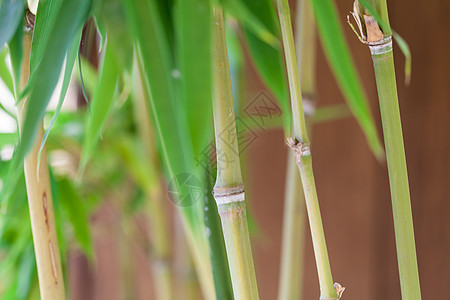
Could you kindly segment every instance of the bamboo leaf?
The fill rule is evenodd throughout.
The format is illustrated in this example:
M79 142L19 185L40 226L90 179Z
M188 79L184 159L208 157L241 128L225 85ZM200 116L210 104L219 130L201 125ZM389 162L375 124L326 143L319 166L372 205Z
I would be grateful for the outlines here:
M29 243L26 248L22 256L18 267L17 286L15 295L15 299L20 300L26 300L30 293L33 277L37 277L36 262L33 244Z
M233 293L226 250L221 223L216 202L212 194L214 179L210 174L213 170L210 166L208 172L205 172L204 179L207 183L207 187L205 190L204 215L206 230L206 235L209 241L210 252L209 252L211 263L217 299L233 299ZM205 162L210 165L209 161Z
M0 4L0 48L10 41L17 29L21 21L24 12L25 4L25 0L3 0Z
M18 134L16 133L0 133L0 149L6 145L14 145L17 143L18 139Z
M121 69L130 70L131 63L133 52L133 47L126 21L123 6L120 0L102 0L96 11L96 20L101 33L102 43L104 42L107 34L112 37L109 42L113 44L114 49L117 61Z
M229 13L242 22L245 27L261 40L272 47L276 49L280 49L279 41L276 34L270 28L271 24L266 23L261 20L261 14L265 14L265 10L253 10L251 6L258 6L262 9L269 8L265 5L270 4L273 10L273 6L268 0L260 1L236 0L227 0L229 1L224 1L223 6L227 9Z
M14 94L14 85L11 73L6 63L6 59L8 52L8 50L5 46L0 52L0 77L5 84L8 89L11 93L13 96Z
M91 115L88 117L83 146L81 165L81 170L83 170L91 156L99 139L106 121L111 112L115 100L114 96L120 72L113 47L111 43L107 42L102 64L97 88L95 90L91 103Z
M290 104L288 96L288 92L286 83L287 81L283 64L283 55L279 46L275 48L269 45L251 30L243 22L245 36L252 59L262 79L277 99L283 111L283 119L285 132L290 132L291 128L291 123ZM255 1L247 0L242 0L249 9L249 10L258 12L257 16L273 35L277 36L280 30L278 21L276 15L275 9L270 0Z
M41 153L45 144L49 134L55 122L58 117L61 110L70 81L74 64L76 59L81 38L81 31L80 31L77 38L75 38L74 43L68 51L66 58L64 74L60 95L58 103L56 108L54 114L51 119L47 129L44 134L43 139L41 143L38 155L38 162L40 162Z
M178 65L178 70L174 70L172 75L179 83L181 96L193 145L194 155L201 152L213 138L212 131L212 126L204 126L211 123L212 117L212 89L211 72L212 74L211 56L212 12L208 1L188 0L179 0L175 8L175 14L176 50L176 54Z
M35 134L45 112L48 103L59 78L60 73L66 53L83 24L90 10L91 1L82 0L65 0L62 4L57 13L56 19L52 27L48 28L49 34L52 38L38 44L38 49L43 49L43 56L35 70L31 69L30 79L27 86L29 93L27 100L27 109L24 120L20 143L17 148L13 158L14 162L11 166L11 174L17 174L17 170L20 169L26 154L33 145L35 138ZM13 182L17 180L17 176L11 176L9 180ZM39 32L38 24L35 24L35 30Z
M21 68L23 52L23 45L22 45L24 30L23 31L24 22L23 18L14 35L10 41L8 45L12 70L14 92L13 94L16 100L19 92L20 77L21 73Z
M179 112L176 111L174 101L174 87L171 75L171 71L173 67L167 40L164 35L164 28L159 17L156 13L156 6L153 1L137 0L138 1L125 0L125 5L130 28L137 39L141 54L142 62L144 69L141 69L142 74L142 78L146 79L146 85L151 97L149 105L154 122L156 131L164 159L166 170L170 178L186 170L185 166L184 151L179 152L180 144L190 148L189 142L183 143L180 131L179 118Z
M39 64L42 60L45 54L45 47L42 46L45 45L49 42L50 37L55 38L51 35L51 31L54 26L58 16L59 11L64 0L44 0L39 2L36 15L35 24L32 41L30 59L30 73L34 73L34 71Z
M88 258L92 259L94 254L93 249L92 241L89 228L89 216L88 212L83 205L82 201L72 183L67 178L63 178L55 182L58 190L58 194L62 195L59 200L61 207L67 217L67 219L73 228L75 238Z
M326 55L336 78L348 104L350 109L364 132L369 145L372 151L379 159L383 157L384 153L368 104L362 85L351 57L350 52L346 44L342 29L337 17L337 13L334 4L331 0L310 0L312 6L319 31L319 35Z

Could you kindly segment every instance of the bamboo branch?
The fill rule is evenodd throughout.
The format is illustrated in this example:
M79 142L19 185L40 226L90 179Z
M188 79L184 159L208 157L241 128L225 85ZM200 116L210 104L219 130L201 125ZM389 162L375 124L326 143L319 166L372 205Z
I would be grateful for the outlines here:
M223 233L227 251L234 296L236 300L243 299L248 300L259 299L247 223L245 198L239 158L239 153L232 93L228 57L225 37L222 7L217 6L214 10L215 20L215 42L214 55L215 59L214 68L214 99L213 104L217 159L217 179L214 188L214 194L222 224Z
M362 37L362 42L369 46L373 62L378 94L382 123L390 185L396 243L398 264L401 287L402 299L409 300L421 300L421 295L412 216L408 178L399 106L393 56L392 39L392 32L389 26L389 21L387 13L387 5L385 0L374 0L370 1L383 22L383 27L367 11L361 12L359 4L356 0L354 4L354 10L352 14L357 21Z
M61 265L61 261L56 230L50 181L47 158L45 147L43 148L40 163L39 165L38 158L40 146L44 132L40 126L34 146L26 156L24 162L25 177L33 238L39 281L41 299L50 300L58 300L65 299L65 293L64 282ZM24 50L20 85L22 89L25 87L29 76L29 62L31 47L31 33L24 32L23 47ZM18 112L19 130L24 122L27 105L26 99L17 106Z
M281 263L278 300L290 299L299 299L302 292L303 276L303 263L305 219L304 196L303 188L295 162L295 157L290 153L288 158L286 190L285 193L285 204L283 218L283 229ZM297 2L295 27L296 25L296 38L295 38L298 61L298 71L301 83L303 102L305 104L305 111L307 126L310 130L315 112L315 57L316 43L315 39L316 35L313 16L307 0L301 0ZM306 104L309 106L306 110Z
M291 103L293 118L293 137L288 140L288 144L295 156L303 185L307 210L310 226L320 286L320 299L339 299L334 287L331 272L320 211L314 179L309 141L307 133L306 124L303 108L299 77L291 22L289 4L287 0L277 0L277 5L281 28L283 45L284 47L291 99Z

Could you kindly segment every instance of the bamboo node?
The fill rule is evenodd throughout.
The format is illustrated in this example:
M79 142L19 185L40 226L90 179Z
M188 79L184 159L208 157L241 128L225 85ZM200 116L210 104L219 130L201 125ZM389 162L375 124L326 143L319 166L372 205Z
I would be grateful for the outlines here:
M242 185L235 187L218 188L214 188L213 195L217 205L218 206L226 204L242 202L245 201L245 196L244 187L245 186Z
M385 36L383 39L377 42L371 42L367 43L371 52L371 55L379 55L387 53L391 51L392 51L392 36Z
M302 157L311 155L310 147L308 143L303 143L294 138L291 137L287 139L287 144L291 149L293 151L296 158L296 162L298 165L301 161Z

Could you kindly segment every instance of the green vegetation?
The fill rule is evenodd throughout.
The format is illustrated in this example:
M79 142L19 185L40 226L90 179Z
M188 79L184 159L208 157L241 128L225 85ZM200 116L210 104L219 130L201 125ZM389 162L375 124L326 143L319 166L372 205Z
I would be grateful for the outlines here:
M193 266L204 299L259 299L251 242L251 212L247 212L247 200L257 207L258 199L246 199L244 195L246 164L241 161L242 137L260 129L282 128L291 148L287 168L279 299L298 299L301 294L303 239L306 204L320 286L320 299L339 299L344 289L333 282L313 172L309 135L312 124L354 115L374 155L382 162L385 155L332 0L301 0L298 4L294 38L288 1L216 0L184 0L168 1L146 0L0 0L0 77L6 89L5 95L0 95L0 116L16 124L17 129L0 135L0 298L8 299L68 299L67 258L71 249L80 249L92 265L97 260L89 218L106 202L114 203L119 209L126 238L135 239L137 214L144 214L150 238L138 237L146 242L157 300L170 300L179 297L175 291L182 286L186 293L183 297L197 299L195 280L177 281L176 262L181 262L187 270ZM367 10L354 12L363 37L371 48L379 94L392 196L403 299L420 299L408 183L393 64L391 36L385 1L360 2ZM283 117L260 126L241 113L242 93L246 87L242 70L247 56L281 109ZM318 37L347 104L315 108L316 26ZM172 238L168 197L176 209L180 222L189 251L179 250ZM80 100L68 91L77 85Z

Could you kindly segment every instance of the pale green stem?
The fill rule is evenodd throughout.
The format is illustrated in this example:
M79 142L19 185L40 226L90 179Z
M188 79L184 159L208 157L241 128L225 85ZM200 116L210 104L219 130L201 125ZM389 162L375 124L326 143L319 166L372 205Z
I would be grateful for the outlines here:
M304 194L303 189L295 161L295 156L291 153L289 153L287 169L287 178L284 205L281 263L278 300L291 299L300 299L303 288L303 265L305 218L304 199ZM309 110L305 112L307 120L307 126L311 129L312 122L309 121L314 117L315 109L315 69L316 37L313 17L308 1L304 0L297 1L296 18L295 24L296 28L296 38L295 38L298 61L298 72L301 79L301 85L303 101L308 99Z
M291 104L293 117L293 138L289 141L289 145L294 151L304 190L306 205L310 226L320 286L320 299L339 299L334 287L331 272L320 211L314 179L312 165L312 160L310 151L305 119L302 104L301 92L292 29L289 4L287 0L277 0L278 11L280 22L288 76L291 100Z
M377 86L383 130L391 193L398 261L399 273L401 285L402 299L407 300L416 300L421 299L420 287L416 254L408 178L401 123L393 58L392 42L389 37L389 41L379 48L378 47L379 54L374 54L372 49L372 56Z
M369 0L368 2L375 10L384 24L378 24L368 11L364 12L363 18L365 22L365 33L372 57L377 87L383 131L390 186L396 243L400 283L401 287L402 299L407 300L421 300L421 295L413 225L408 178L398 98L393 55L392 40L392 31L390 27L386 0ZM381 31L380 25L384 25Z
M49 173L46 152L44 147L42 153L40 164L40 168L38 170L38 158L40 146L44 132L42 127L40 127L34 144L31 150L26 156L24 162L25 177L32 230L34 247L36 259L40 291L41 299L50 300L58 300L65 299L65 290L61 264L60 254L57 237ZM24 32L23 48L24 52L23 57L20 88L25 88L29 75L29 62L31 47L31 34ZM25 100L18 104L18 113L19 129L22 130L21 126L24 121L27 104Z
M283 216L283 233L282 240L281 263L279 289L278 296L278 300L291 299L299 299L302 291L304 242L305 216L303 189L300 180L299 173L295 161L295 157L292 153L288 153L287 178L285 193L285 204Z
M259 299L251 249L246 213L246 206L244 196L244 187L241 174L237 136L232 92L227 50L225 36L223 15L222 8L217 6L214 10L215 19L214 76L214 96L213 105L217 160L217 179L214 188L214 197L218 206L218 211L221 218L223 233L228 257L234 296L236 300L252 300Z

